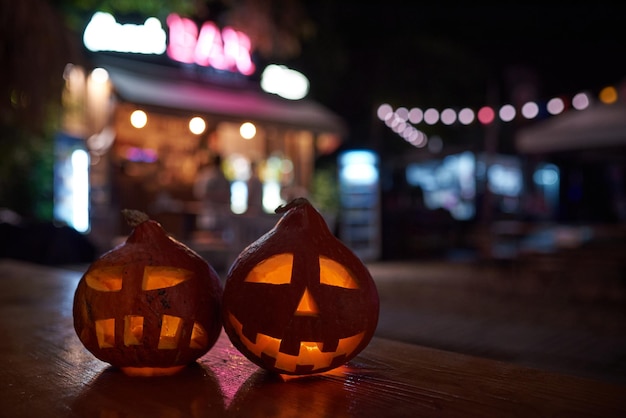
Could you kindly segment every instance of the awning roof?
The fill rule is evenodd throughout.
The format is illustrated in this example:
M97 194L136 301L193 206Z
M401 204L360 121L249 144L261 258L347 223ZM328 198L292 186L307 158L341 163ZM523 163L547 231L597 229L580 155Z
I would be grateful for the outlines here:
M291 101L259 91L244 89L228 89L195 81L156 77L110 66L105 65L116 91L122 100L138 104L203 113L231 119L240 119L273 123L311 130L320 133L334 133L343 136L348 132L344 121L338 116L318 103L306 99Z
M626 146L626 103L616 103L610 105L596 104L584 110L571 110L561 115L550 118L520 131L516 138L516 149L522 153L537 153L579 150L620 146Z

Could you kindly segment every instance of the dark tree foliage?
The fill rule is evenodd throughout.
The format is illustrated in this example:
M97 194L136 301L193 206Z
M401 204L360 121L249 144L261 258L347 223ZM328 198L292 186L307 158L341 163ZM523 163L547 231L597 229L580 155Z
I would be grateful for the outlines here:
M62 16L47 2L42 0L0 1L0 92L2 96L0 103L0 207L7 207L25 216L51 217L52 169L52 134L60 108L60 94L63 84L63 69L76 53L69 32L64 26Z

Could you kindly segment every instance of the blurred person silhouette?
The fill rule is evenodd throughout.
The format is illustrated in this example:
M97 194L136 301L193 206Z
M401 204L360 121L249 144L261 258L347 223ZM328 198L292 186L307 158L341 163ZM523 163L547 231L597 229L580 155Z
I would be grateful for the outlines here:
M200 215L197 222L200 229L211 230L216 231L223 230L231 213L230 208L231 198L230 181L225 177L222 167L222 159L219 154L215 154L205 166L199 170L194 186L194 196L203 203Z
M263 214L263 184L259 176L259 167L257 161L252 161L250 167L250 176L247 182L247 207L246 214L257 216Z

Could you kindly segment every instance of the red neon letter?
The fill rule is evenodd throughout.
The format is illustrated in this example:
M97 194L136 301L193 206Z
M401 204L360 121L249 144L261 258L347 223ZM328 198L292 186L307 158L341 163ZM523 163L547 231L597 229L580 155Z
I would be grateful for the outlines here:
M210 66L220 70L238 71L245 75L250 75L256 70L250 55L251 44L248 36L227 26L221 33L217 26L211 22L204 23L198 34L198 28L192 20L171 13L167 19L170 37L167 49L168 56L174 60L185 63L194 63L204 66Z
M255 69L250 57L250 42L248 37L244 34L229 27L225 27L223 31L224 48L225 56L229 66L234 70L237 70L245 75L249 75L253 73Z
M223 70L227 69L227 65L224 61L223 43L221 35L216 25L211 22L205 22L202 27L198 39L195 52L195 61L198 65L209 66Z
M182 18L175 14L170 14L167 18L167 23L169 27L170 37L169 44L167 48L167 52L169 57L177 61L185 63L194 63L194 51L196 47L198 32L197 26L190 19Z

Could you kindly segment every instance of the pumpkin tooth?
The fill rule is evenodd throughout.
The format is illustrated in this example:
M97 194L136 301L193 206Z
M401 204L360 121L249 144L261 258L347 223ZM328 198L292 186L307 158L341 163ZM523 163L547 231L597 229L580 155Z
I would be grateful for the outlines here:
M285 372L300 374L313 373L319 370L325 370L338 367L345 363L349 357L353 354L365 336L364 332L349 337L327 342L295 342L291 344L297 346L297 350L289 352L293 347L287 347L285 342L262 333L256 333L253 340L248 338L243 332L243 327L241 323L233 314L229 314L229 320L238 334L242 336L240 340L244 346L262 360L264 365L268 367L274 367Z
M329 339L331 340L324 341L321 352L336 352L339 344L339 340L335 339Z
M301 346L301 342L295 338L284 338L280 344L279 352L285 354L294 356L298 356L300 351Z

